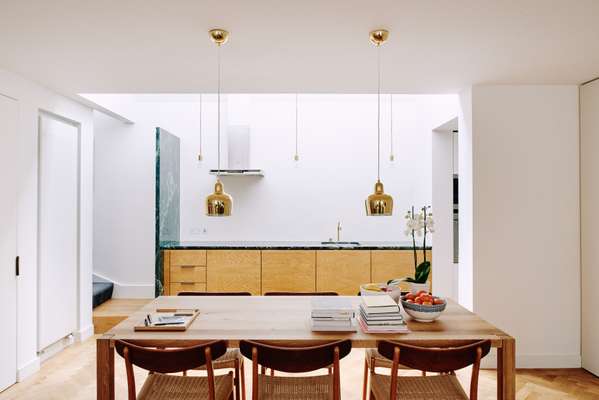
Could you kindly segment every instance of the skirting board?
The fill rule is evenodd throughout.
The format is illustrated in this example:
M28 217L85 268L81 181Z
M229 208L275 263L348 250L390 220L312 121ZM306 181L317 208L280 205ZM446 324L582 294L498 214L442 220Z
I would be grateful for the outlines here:
M82 342L94 335L94 329L93 324L90 324L90 325L76 332L75 333L75 340L78 342Z
M581 356L577 354L573 355L552 355L548 354L544 355L524 355L516 355L516 368L523 369L534 369L538 368L542 369L565 368L581 368ZM497 365L497 361L495 351L487 355L481 362L481 368L490 369L495 369Z
M113 298L133 299L154 298L154 285L151 284L147 285L135 284L129 285L125 285L114 283Z
M96 272L94 272L93 275L95 281L110 282L114 284L113 294L112 297L114 298L133 299L137 298L141 299L146 298L154 298L154 293L155 289L153 283L147 284L129 284L117 282L107 277Z
M38 356L21 367L17 368L17 382L21 382L23 381L40 370L40 360Z

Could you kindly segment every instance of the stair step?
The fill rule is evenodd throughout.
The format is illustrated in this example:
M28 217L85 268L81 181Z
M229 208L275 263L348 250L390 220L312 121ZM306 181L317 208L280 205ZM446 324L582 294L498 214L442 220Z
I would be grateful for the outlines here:
M93 282L93 308L95 308L108 300L112 298L113 291L114 285L110 282Z

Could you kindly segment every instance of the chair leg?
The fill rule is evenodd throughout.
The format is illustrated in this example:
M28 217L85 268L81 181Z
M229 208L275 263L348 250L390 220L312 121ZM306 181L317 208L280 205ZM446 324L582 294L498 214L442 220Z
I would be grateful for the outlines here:
M370 394L370 399L372 400L376 400L376 397L372 391L371 389Z
M235 398L236 400L240 400L240 372L239 359L234 360L234 380L235 394Z
M244 362L243 358L241 359L240 360L240 380L241 392L242 400L246 400L245 383L245 379Z
M364 366L364 370L363 389L363 394L362 398L363 400L367 400L368 390L369 367L367 359L365 357Z

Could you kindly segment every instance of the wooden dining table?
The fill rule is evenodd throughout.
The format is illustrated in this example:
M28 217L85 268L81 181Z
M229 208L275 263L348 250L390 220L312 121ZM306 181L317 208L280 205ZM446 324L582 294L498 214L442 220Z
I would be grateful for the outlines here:
M270 340L280 342L319 342L326 340L351 339L353 348L375 348L378 340L399 340L409 343L445 346L458 345L464 341L488 339L497 350L497 399L515 399L515 339L450 299L446 309L438 320L430 323L423 323L407 318L410 333L394 334L368 334L361 331L353 332L312 332L310 326L311 296L266 297L262 296L240 297L206 296L162 296L155 299L97 339L97 400L113 400L115 395L114 374L114 341L119 340L140 340L152 346L176 347L200 341L224 339L228 341L230 347L237 347L240 340ZM162 308L185 309L196 308L200 310L200 314L185 332L135 332L134 327L143 323L146 314ZM360 296L347 296L357 309L360 302Z

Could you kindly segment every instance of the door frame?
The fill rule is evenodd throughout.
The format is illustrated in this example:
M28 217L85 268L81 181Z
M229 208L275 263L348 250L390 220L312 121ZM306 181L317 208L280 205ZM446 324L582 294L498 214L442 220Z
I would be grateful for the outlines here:
M36 254L37 288L37 314L36 318L37 324L36 340L37 342L36 349L40 358L43 354L43 350L52 348L62 341L52 344L44 349L40 349L40 280L41 276L40 247L40 228L41 180L41 163L42 117L49 118L72 126L77 129L77 185L76 190L77 194L76 227L76 287L76 331L71 333L74 335L82 329L81 324L81 299L82 295L81 284L81 134L82 128L80 122L65 117L47 110L40 108L38 110L37 143L37 213L36 245L37 255Z
M15 340L14 345L15 349L14 370L14 382L6 388L0 389L0 393L8 389L18 381L18 360L19 354L18 352L19 336L18 326L19 322L19 310L18 306L19 290L18 277L15 270L14 291L15 298L14 307L14 313L15 317L14 324L14 330ZM19 206L18 201L18 193L19 189L18 178L19 171L18 168L15 172L15 185L14 189L15 205L15 250L14 248L15 263L17 262L16 259L19 255L18 248L19 241L18 240L18 210ZM9 100L14 101L17 109L16 124L15 141L18 147L18 138L20 130L19 130L21 123L20 119L21 105L19 99L2 92L0 92L0 97L5 98Z

